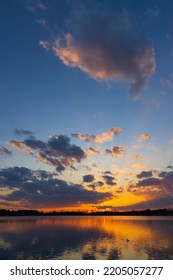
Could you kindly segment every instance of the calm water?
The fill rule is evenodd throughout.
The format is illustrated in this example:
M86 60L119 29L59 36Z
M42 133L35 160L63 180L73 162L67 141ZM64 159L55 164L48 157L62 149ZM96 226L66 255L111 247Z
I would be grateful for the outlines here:
M173 217L45 217L22 217L18 218L0 218L0 259L76 259L151 259L173 259Z

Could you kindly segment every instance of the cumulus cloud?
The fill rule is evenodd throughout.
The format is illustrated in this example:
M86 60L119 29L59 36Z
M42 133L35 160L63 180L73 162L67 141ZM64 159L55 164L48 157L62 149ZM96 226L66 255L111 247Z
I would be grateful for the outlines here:
M0 156L8 156L12 155L12 151L8 148L3 146L1 147L0 148Z
M30 179L33 174L33 172L29 169L24 167L20 167L14 166L16 167L11 167L3 169L0 170L0 187L3 188L5 187L16 188L22 183L26 182Z
M87 186L90 187L94 189L97 187L101 187L105 185L104 184L102 181L98 181L93 183Z
M107 131L97 135L91 135L89 134L83 135L77 132L78 133L72 133L72 136L76 138L78 138L82 140L87 142L92 141L98 143L102 143L106 141L111 141L115 135L117 135L120 131L121 133L121 128L111 128L111 129Z
M35 208L43 208L58 207L75 206L83 204L96 204L112 198L112 194L108 192L99 192L92 190L88 190L84 189L82 185L74 184L70 183L70 184L63 180L60 180L54 177L54 174L41 170L34 171L23 167L16 167L12 168L0 169L0 188L5 187L11 190L11 192L5 195L0 195L0 197L3 201L14 202L20 207Z
M124 155L125 153L125 148L122 146L113 146L112 149L106 149L105 152L112 155L114 157L120 157Z
M136 177L140 179L143 178L147 178L152 176L153 174L152 175L152 170L148 171L142 171L141 173L136 175Z
M137 140L139 142L143 142L148 140L151 139L151 135L146 133L142 134L140 136Z
M160 179L152 177L149 177L151 178L147 178L139 181L138 180L137 187L141 187L150 186L159 185L161 181Z
M115 186L116 185L115 178L112 176L107 175L103 175L102 177L106 184L111 186Z
M150 41L141 30L139 24L134 17L127 12L118 12L118 13L108 10L103 5L101 9L96 8L90 9L85 8L79 9L73 13L73 16L70 20L69 31L58 35L51 46L56 56L66 65L70 67L77 67L81 70L89 74L93 78L97 80L127 80L130 84L130 92L134 98L138 98L152 76L155 72L156 64L154 50Z
M95 179L93 175L89 174L88 175L84 175L83 178L83 182L90 183L94 181Z
M79 146L72 144L70 138L64 135L55 135L50 138L47 142L33 138L28 138L23 141L17 141L13 140L9 142L14 147L21 151L23 151L37 157L39 161L55 166L58 173L59 172L64 171L66 167L73 167L73 166L75 162L79 162L87 157L86 153L82 150Z
M161 202L163 197L163 205L164 203L164 199L167 200L172 201L171 205L173 205L173 183L172 185L173 179L173 171L163 171L157 172L146 171L146 172L139 174L138 178L140 178L143 180L139 180L137 183L133 182L129 182L128 191L131 192L136 195L141 195L147 199L149 203L148 205L151 205L148 207L153 207L153 203L152 202L156 201ZM152 176L153 172L158 176L152 177L147 177L150 175ZM163 206L166 207L166 204ZM158 207L160 207L159 205L158 203ZM143 203L140 204L143 205Z

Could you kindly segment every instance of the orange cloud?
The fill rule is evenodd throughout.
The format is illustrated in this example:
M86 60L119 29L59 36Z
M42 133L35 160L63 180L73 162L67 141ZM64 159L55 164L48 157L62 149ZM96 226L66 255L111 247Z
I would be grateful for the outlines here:
M146 133L142 134L141 134L139 138L138 137L137 142L143 142L148 140L151 139L151 135Z
M139 26L134 20L128 12L119 13L106 11L105 7L93 9L93 14L85 7L77 12L79 13L73 13L73 17L69 19L70 23L70 30L65 33L58 34L51 47L55 55L68 67L77 67L95 79L112 80L116 81L118 79L126 80L130 85L130 92L134 98L138 98L152 76L155 72L156 66L154 50L149 39L146 38ZM123 25L125 21L127 24Z
M90 147L86 148L86 151L92 154L100 154L100 151L94 148Z
M147 167L143 164L132 164L129 166L139 169L141 169Z
M139 160L143 157L139 154L135 154L133 157L134 159Z
M122 128L112 128L106 132L100 133L102 134L94 135L88 135L90 134L83 135L79 133L73 133L72 136L80 139L86 141L86 142L91 141L98 143L102 143L106 141L111 141L115 135L116 135L123 130L120 129Z
M20 141L18 141L12 140L8 142L15 148L20 151L27 152L31 151L31 149L27 146L26 146L24 142Z
M110 154L114 157L120 157L124 155L125 153L125 148L122 146L113 146L111 150L109 149L104 150L106 151L106 153Z

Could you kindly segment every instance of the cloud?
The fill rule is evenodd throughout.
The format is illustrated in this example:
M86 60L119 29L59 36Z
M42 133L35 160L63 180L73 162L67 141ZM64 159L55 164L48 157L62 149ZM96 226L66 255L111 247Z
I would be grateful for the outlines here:
M11 167L3 169L0 170L0 187L3 188L5 187L16 188L20 186L20 184L26 182L32 177L33 173L30 169L24 167L20 167L14 166L16 167Z
M0 188L5 186L12 191L6 195L0 195L1 200L11 202L15 202L18 207L36 208L67 207L75 206L83 204L96 204L112 198L112 194L108 192L100 192L89 190L84 189L82 185L67 183L66 181L55 178L52 173L41 170L34 171L23 167L16 167L12 168L0 169Z
M131 164L130 166L138 169L142 169L145 168L145 165L143 164L134 163L136 164Z
M98 143L102 143L106 141L111 141L115 135L117 135L120 131L121 133L121 128L112 128L106 132L100 133L102 134L94 135L88 135L90 134L83 135L79 133L73 133L71 134L72 136L80 139L87 142L92 141Z
M111 186L115 186L116 184L115 180L114 182L115 178L113 176L105 175L102 176L102 177L106 184Z
M143 178L147 178L152 176L153 174L152 175L152 170L150 171L143 171L139 174L136 175L136 177L140 179Z
M92 154L100 154L100 151L98 149L90 147L89 147L85 149L86 151Z
M139 187L143 187L150 186L159 185L161 181L160 179L151 177L149 178L138 181L137 185L135 186Z
M42 2L44 1L38 0L25 0L24 2L26 9L34 13L38 11L39 11L43 12L47 10L47 6Z
M94 181L95 179L93 175L89 174L88 175L84 175L83 178L83 182L90 183Z
M48 41L40 40L39 43L39 45L48 51L50 50L50 43Z
M171 165L169 165L168 164L167 169L172 169L173 171L173 166Z
M8 156L12 155L12 151L6 147L2 146L1 148L0 146L0 156Z
M33 136L33 133L31 131L22 129L15 129L14 132L15 135L24 136Z
M159 176L157 177L146 177L150 174L154 174L149 171L145 173L142 176L144 179L138 181L137 183L133 182L129 182L128 191L131 192L136 195L141 195L148 200L149 200L149 204L151 202L150 206L148 207L153 207L152 201L158 201L162 202L162 197L164 202L164 198L169 200L169 197L172 197L170 200L172 199L172 204L173 206L173 183L172 185L173 179L173 171L168 171L170 172L165 171L155 172L155 175Z
M30 148L26 146L24 142L22 141L10 140L9 143L10 144L15 148L20 151L26 152L26 153L30 151Z
M36 19L35 22L40 25L44 27L45 28L47 28L48 22L46 20L42 19ZM45 42L47 41L43 41L41 42ZM43 47L44 47L44 46L43 45Z
M138 98L152 76L155 72L156 64L154 50L150 41L144 34L140 28L139 24L129 12L116 12L112 10L111 11L102 5L102 8L95 7L88 9L85 7L79 8L74 11L72 18L69 19L69 31L57 35L52 45L53 52L67 67L77 67L82 71L88 73L93 78L97 80L111 80L115 81L119 80L128 81L130 84L130 92L134 98Z
M166 208L173 207L173 196L171 195L169 196L167 196L148 199L145 201L144 201L130 205L117 207L116 209L127 210L137 210L141 209L141 210L157 208Z
M162 85L168 87L169 88L173 88L173 76L171 72L171 77L169 78L161 78L160 81Z
M146 133L145 134L141 134L139 138L138 137L137 142L143 142L148 140L151 139L151 135Z
M111 150L110 149L106 149L105 152L112 155L114 157L120 157L124 155L125 153L125 148L122 146L113 146Z
M143 157L139 154L136 154L132 157L136 160L139 160Z
M106 174L112 175L112 172L108 171L105 171L104 174L105 174L108 175Z
M87 158L87 155L79 146L72 144L70 138L64 135L55 135L50 138L47 142L33 138L28 138L23 141L17 141L13 140L9 142L14 147L21 151L28 153L38 158L39 161L55 166L58 173L59 172L64 171L66 167L70 167L72 168L75 162L79 162L84 159Z

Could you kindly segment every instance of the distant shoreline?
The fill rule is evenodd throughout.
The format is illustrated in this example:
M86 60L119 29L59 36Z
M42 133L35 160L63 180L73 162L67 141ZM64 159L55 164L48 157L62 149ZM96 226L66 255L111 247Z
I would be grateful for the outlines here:
M120 211L116 211L88 212L90 213L79 211L52 211L46 212L35 210L28 210L24 209L16 210L12 210L0 209L0 217L4 217L23 216L173 216L173 209L169 208L170 209L159 209L153 210L149 209L143 210L136 210L124 211L118 212Z

